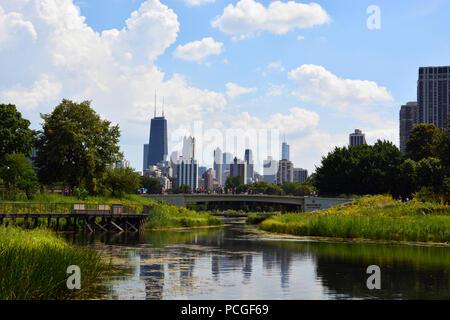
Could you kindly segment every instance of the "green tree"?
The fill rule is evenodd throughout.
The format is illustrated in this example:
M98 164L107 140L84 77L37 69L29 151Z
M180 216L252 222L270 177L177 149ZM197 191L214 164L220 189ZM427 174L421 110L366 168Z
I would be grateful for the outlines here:
M396 146L390 142L378 140L373 146L365 145L350 147L337 148L322 159L321 165L316 168L315 184L319 191L326 194L372 194L389 193L397 190L397 186L400 173L400 165L403 161L403 156Z
M161 194L162 192L163 185L156 179L151 177L142 176L140 179L140 186L147 189L147 194Z
M191 194L192 192L192 188L188 185L184 184L174 189L174 193L177 194Z
M3 181L7 189L13 194L16 194L19 190L25 193L28 199L30 199L35 195L39 188L36 173L32 165L25 155L21 154L7 154L4 159L2 166L0 169L0 177Z
M420 161L422 159L430 157L437 157L439 150L439 146L444 138L444 134L433 124L421 124L414 126L411 132L406 147L406 156L416 161Z
M433 158L429 157L431 158L427 158L420 160L417 164L417 183L418 187L431 187L435 193L441 192L444 180L445 175L444 174L445 170L441 162L438 158Z
M400 166L400 175L396 190L393 193L394 198L397 198L400 194L404 198L411 198L413 194L417 189L417 162L411 159L406 159Z
M106 120L102 120L91 107L89 101L77 103L65 99L49 114L40 115L44 121L42 131L38 134L37 144L38 148L36 162L39 169L38 173L40 181L46 184L61 182L71 187L77 186L85 188L91 193L99 193L102 188L101 183L108 167L121 158L118 145L120 134L119 127Z
M112 169L107 169L106 174L105 185L110 192L112 196L120 197L125 194L129 194L133 193L138 189L140 181L140 177L133 169L129 168L114 168Z
M286 182L281 185L281 187L285 193L285 194L289 195L298 196L304 196L308 195L313 191L316 189L313 186L301 184L297 182Z
M242 180L241 176L237 175L238 176L228 176L226 180L225 186L229 189L233 189L233 191L237 191L241 186L242 184Z
M265 194L270 195L283 195L284 193L283 189L281 187L277 185L269 184L266 190L265 189Z
M7 154L20 153L29 156L32 154L32 149L34 137L33 131L29 129L30 123L28 120L22 118L21 113L17 111L16 106L11 104L6 105L4 104L0 104L0 162L4 160Z

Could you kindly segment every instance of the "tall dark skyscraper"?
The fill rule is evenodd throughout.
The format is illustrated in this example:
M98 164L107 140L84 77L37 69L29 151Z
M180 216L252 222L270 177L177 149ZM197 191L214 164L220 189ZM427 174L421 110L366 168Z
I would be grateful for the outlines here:
M446 66L444 67L423 67L419 68L419 77L417 85L417 123L432 123L441 128L447 128L446 122L450 108L450 66Z
M144 170L150 166L166 160L168 155L167 130L167 121L164 116L164 109L161 117L156 117L156 105L155 107L155 114L153 119L151 119L150 134L149 143L144 145L144 160L143 164Z
M404 154L406 151L406 145L409 138L410 133L412 129L417 123L416 117L417 115L417 102L408 102L407 104L402 106L399 114L400 124L400 149Z

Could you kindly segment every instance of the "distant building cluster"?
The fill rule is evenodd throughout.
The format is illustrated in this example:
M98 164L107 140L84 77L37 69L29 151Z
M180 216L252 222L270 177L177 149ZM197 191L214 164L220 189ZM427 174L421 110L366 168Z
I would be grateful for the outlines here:
M182 151L173 151L168 159L167 132L167 122L163 111L162 116L156 116L156 101L155 104L155 113L150 122L150 131L149 142L143 146L144 151L143 160L143 175L157 179L163 186L163 191L189 184L193 192L212 193L223 192L228 176L239 176L242 184L264 181L273 184L288 182L297 182L302 183L308 178L308 171L301 168L294 168L294 164L290 160L290 146L285 140L282 144L282 152L280 161L269 158L264 162L264 171L262 175L255 171L252 149L246 149L243 160L228 152L223 152L219 147L214 150L213 156L214 162L212 168L200 166L196 157L196 137L184 137Z

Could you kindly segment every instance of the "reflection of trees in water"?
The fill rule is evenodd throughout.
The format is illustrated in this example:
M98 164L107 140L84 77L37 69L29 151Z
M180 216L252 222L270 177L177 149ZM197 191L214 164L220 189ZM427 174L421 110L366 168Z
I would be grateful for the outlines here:
M166 262L154 263L140 266L139 276L145 283L147 299L162 299L164 291L164 283L171 279L164 276L164 272L177 270L179 285L188 291L198 284L194 278L196 257L210 256L212 280L218 282L223 274L237 274L241 272L245 283L249 282L254 271L255 253L262 256L262 267L264 271L275 275L280 274L280 286L287 289L291 281L293 262L311 258L316 268L316 276L330 294L348 298L362 298L366 297L415 299L420 298L450 298L450 247L428 247L355 243L276 241L250 240L246 234L246 227L238 226L219 229L194 230L185 232L167 231L145 233L145 241L151 247L147 248L136 248L143 260L174 257ZM371 264L379 265L381 269L382 291L367 290L366 281L370 275L366 274L366 268ZM115 243L121 242L116 238L103 238L104 242ZM183 245L170 248L174 243ZM143 241L138 238L135 242Z
M371 290L367 289L366 282L370 274L366 274L366 270L369 265L361 263L350 262L333 257L319 256L317 258L316 272L317 277L322 283L331 293L348 297L358 298L371 297L385 299L393 299L397 298L406 299L446 299L450 298L450 283L449 270L427 270L381 264L381 290Z

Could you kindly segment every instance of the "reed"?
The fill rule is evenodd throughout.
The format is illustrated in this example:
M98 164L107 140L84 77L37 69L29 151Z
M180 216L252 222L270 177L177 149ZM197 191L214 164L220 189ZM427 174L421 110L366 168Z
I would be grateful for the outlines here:
M84 247L72 246L52 232L44 229L25 230L15 227L8 227L0 226L0 300L29 300L38 299L42 300L87 298L100 281L100 276L109 269L109 265L102 259L99 252ZM66 271L69 265L76 265L80 267L81 273L81 290L68 290L66 283L69 276Z
M450 243L450 206L442 204L413 201L405 203L396 201L388 196L374 196L344 205L337 206L326 210L310 213L277 215L262 221L258 228L266 231L290 234L300 236L315 236L349 238L360 238L376 240L385 240Z
M184 208L178 208L174 206L170 206L165 204L156 204L150 212L145 224L146 229L178 228L190 227L215 226L223 224L222 220L214 216L209 212L198 212Z

